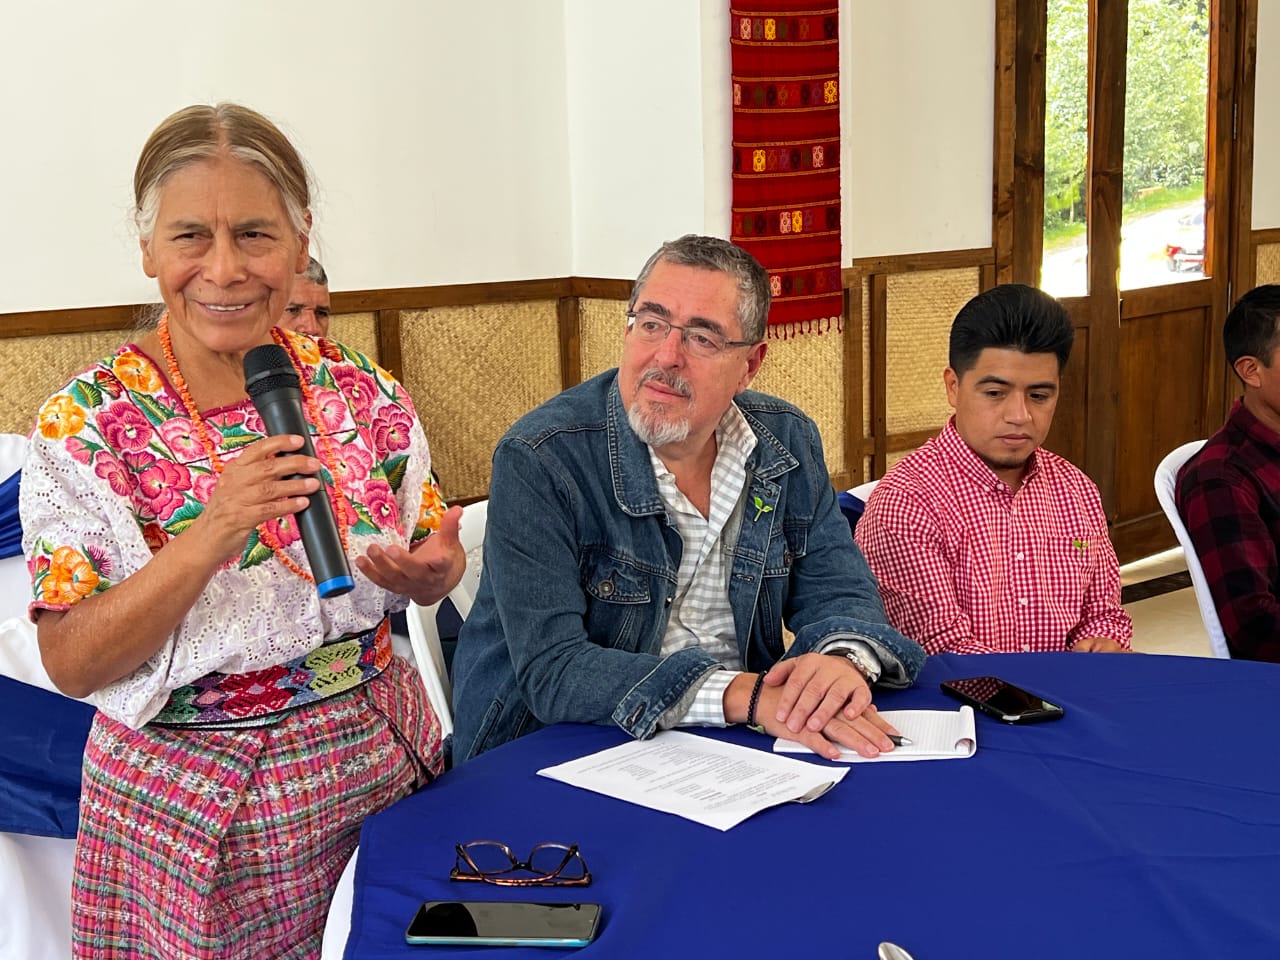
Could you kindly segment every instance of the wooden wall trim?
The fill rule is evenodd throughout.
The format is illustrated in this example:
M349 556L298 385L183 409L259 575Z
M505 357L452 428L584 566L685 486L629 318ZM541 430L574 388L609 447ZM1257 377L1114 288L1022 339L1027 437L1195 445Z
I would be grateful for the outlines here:
M1116 440L1113 431L1103 426L1114 423L1119 400L1120 340L1118 275L1122 212L1122 190L1127 39L1127 5L1123 3L1089 4L1089 104L1088 205L1087 209L1090 334L1090 369L1087 405L1089 428L1086 435L1085 470L1098 486L1109 515L1115 515Z
M1014 242L1010 257L1012 281L1039 286L1043 249L1044 166L1046 91L1047 4L1040 0L1021 4L1017 12L1015 35L1015 72L1018 95L1014 104L1013 214Z
M96 332L134 327L139 311L152 305L120 305L113 306L34 311L0 314L0 338L7 338L55 334Z
M376 337L378 345L378 363L398 380L403 380L403 361L401 341L401 315L399 310L377 310L375 314Z
M864 470L864 414L863 387L864 383L862 329L862 285L860 281L854 285L846 286L843 292L843 313L844 335L842 346L844 437L845 487L852 486L865 481Z
M887 276L882 273L873 273L869 279L869 348L871 370L870 399L870 424L873 436L872 459L872 475L877 478L883 476L887 468L887 304Z
M1249 259L1253 260L1256 259L1256 248L1261 245L1280 244L1280 228L1266 228L1251 231L1251 245L1253 249L1253 256Z
M582 380L580 318L580 299L574 296L560 298L557 304L557 316L561 378L561 382L564 389L577 385Z
M568 282L568 294L579 298L629 301L633 284L632 280L600 278L569 277Z
M557 299L570 293L568 277L498 282L364 290L334 292L331 296L333 313L354 313L390 309L410 310L449 306L461 306Z
M1015 201L1014 192L1015 124L1018 78L1015 71L1017 13L1020 0L995 0L995 66L993 115L994 121L993 168L992 242L997 283L1013 281L1014 221Z
M888 434L885 438L884 446L886 453L912 452L929 440L937 436L943 428L944 423L936 427L927 429ZM878 438L865 438L861 452L863 456L872 456L875 452Z
M886 274L970 268L987 266L995 263L995 255L992 247L977 248L855 258L851 262L851 267L842 272L844 285L851 287L860 282L863 277L874 274Z
M1229 239L1228 262L1231 266L1231 288L1228 293L1228 306L1242 294L1256 284L1256 248L1259 233L1273 232L1277 239L1270 242L1280 242L1280 231L1252 231L1252 194L1255 138L1254 134L1257 40L1257 0L1236 0L1236 16L1231 19L1237 28L1236 49L1235 121L1236 141L1232 157L1231 221L1235 228Z

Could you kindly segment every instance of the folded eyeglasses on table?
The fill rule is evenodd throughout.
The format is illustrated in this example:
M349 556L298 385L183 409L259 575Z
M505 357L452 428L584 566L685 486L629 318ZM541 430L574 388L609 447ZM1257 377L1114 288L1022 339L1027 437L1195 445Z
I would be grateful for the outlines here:
M450 880L478 881L507 886L584 886L591 883L591 875L579 851L578 845L549 842L535 845L526 859L520 860L506 844L490 840L479 840L455 845L457 860L450 873Z

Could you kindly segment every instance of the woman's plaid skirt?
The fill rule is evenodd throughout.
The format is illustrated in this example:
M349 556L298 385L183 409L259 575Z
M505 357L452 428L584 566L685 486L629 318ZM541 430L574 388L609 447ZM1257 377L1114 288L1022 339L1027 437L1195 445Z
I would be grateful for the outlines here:
M151 726L135 731L98 713L86 747L73 892L73 954L84 958L318 958L330 896L357 842L362 820L429 781L442 770L440 726L414 670L397 656L381 675L355 690L285 713L271 725L244 729L175 729Z

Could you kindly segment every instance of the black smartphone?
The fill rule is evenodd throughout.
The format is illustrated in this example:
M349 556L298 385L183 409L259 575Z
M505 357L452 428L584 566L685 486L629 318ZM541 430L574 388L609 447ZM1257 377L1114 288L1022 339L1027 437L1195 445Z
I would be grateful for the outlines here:
M1062 707L1009 682L993 676L974 677L944 681L939 685L944 692L971 705L977 709L1002 721L1011 724L1040 722L1058 719L1065 714Z
M521 945L553 947L578 947L587 945L595 936L600 916L600 904L570 902L558 903L512 901L429 901L422 904L404 935L406 943L416 945Z

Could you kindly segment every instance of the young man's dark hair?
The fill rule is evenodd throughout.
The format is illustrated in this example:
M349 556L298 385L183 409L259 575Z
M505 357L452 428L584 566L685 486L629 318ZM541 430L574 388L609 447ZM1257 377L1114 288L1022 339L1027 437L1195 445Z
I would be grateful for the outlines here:
M949 367L960 377L975 365L981 352L987 348L1014 349L1024 353L1053 353L1057 356L1059 373L1065 365L1072 347L1074 332L1069 314L1057 300L1040 290L1023 284L1002 284L973 297L958 313L951 328L949 348Z
M1226 317L1223 332L1223 340L1227 361L1233 368L1237 360L1244 356L1254 356L1265 366L1269 366L1271 356L1280 340L1277 330L1277 320L1280 316L1280 284L1267 284L1256 287L1242 295Z

